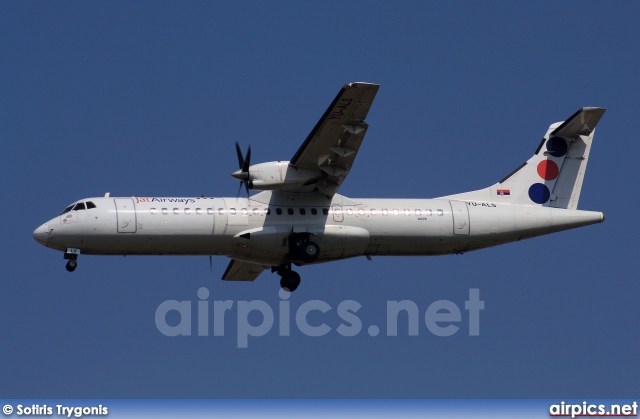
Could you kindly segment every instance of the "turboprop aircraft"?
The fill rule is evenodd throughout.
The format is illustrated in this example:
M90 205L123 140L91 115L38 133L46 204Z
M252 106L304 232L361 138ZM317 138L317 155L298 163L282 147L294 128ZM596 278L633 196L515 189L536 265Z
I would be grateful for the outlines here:
M78 255L222 255L232 259L221 279L232 281L253 281L266 269L279 274L281 288L293 292L300 283L300 276L291 267L332 261L360 256L421 255L457 254L602 222L604 213L576 210L596 126L606 109L593 107L581 108L565 121L552 124L532 157L505 178L484 189L431 199L405 199L353 198L340 195L337 191L351 169L368 127L365 120L380 85L356 82L343 87L290 161L277 161L251 165L251 148L244 156L236 143L239 168L232 176L246 189L247 197L221 198L197 197L114 197L106 196L81 199L68 206L62 213L37 228L32 235L40 244L64 252L68 271L76 270ZM262 191L250 197L249 190Z

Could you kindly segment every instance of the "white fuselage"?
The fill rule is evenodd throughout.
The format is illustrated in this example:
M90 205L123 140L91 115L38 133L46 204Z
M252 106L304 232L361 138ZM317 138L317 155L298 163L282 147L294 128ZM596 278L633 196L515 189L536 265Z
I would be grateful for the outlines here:
M91 201L96 208L69 211L45 223L33 233L37 241L55 250L79 249L82 254L105 255L222 255L239 260L271 266L281 265L289 250L287 240L291 233L309 233L320 249L320 255L314 263L364 255L438 255L465 252L601 222L605 219L603 213L536 206L439 199L350 199L337 194L330 200L320 196L317 200L296 200L296 194L273 193L269 191L248 198L168 198L146 197L119 198L107 197L85 199L77 202Z

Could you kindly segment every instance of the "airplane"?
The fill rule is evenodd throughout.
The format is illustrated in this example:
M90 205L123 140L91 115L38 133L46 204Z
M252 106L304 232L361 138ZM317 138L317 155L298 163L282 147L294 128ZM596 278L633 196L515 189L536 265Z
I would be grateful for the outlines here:
M596 126L606 109L595 107L581 108L565 121L552 124L532 157L502 180L486 188L432 199L404 199L352 198L340 195L337 191L350 171L368 128L365 120L379 88L379 84L356 82L344 85L290 161L276 161L251 165L251 147L244 156L236 142L239 169L231 175L240 182L237 197L111 197L108 192L102 197L85 198L70 204L62 213L38 227L33 234L35 240L47 247L63 252L67 271L75 271L79 255L221 255L231 259L221 279L229 281L253 281L267 268L281 277L280 286L291 293L299 287L300 275L291 268L362 256L429 255L457 254L603 222L604 212L576 210ZM239 197L243 185L248 197ZM261 191L251 196L249 190Z

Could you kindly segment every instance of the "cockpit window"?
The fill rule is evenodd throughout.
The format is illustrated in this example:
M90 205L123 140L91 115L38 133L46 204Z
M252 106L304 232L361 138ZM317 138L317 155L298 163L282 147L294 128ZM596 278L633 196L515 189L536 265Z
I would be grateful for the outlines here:
M93 202L89 201L87 201L86 204L86 208L89 209L96 208L96 206Z
M77 210L85 210L86 208L84 202L83 202L76 204L74 208L72 209Z
M61 214L61 215L66 213L72 210L74 206L75 205L71 205L67 207Z

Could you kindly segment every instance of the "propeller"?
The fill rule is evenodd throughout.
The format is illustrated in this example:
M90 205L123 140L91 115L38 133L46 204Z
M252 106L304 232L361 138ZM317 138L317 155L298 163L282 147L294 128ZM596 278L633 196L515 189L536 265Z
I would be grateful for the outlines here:
M239 168L236 172L232 173L232 177L240 180L240 184L237 196L239 196L242 184L244 184L248 199L249 197L249 189L250 175L249 171L251 154L251 147L249 146L245 157L243 156L238 142L236 142L236 149L238 160Z

